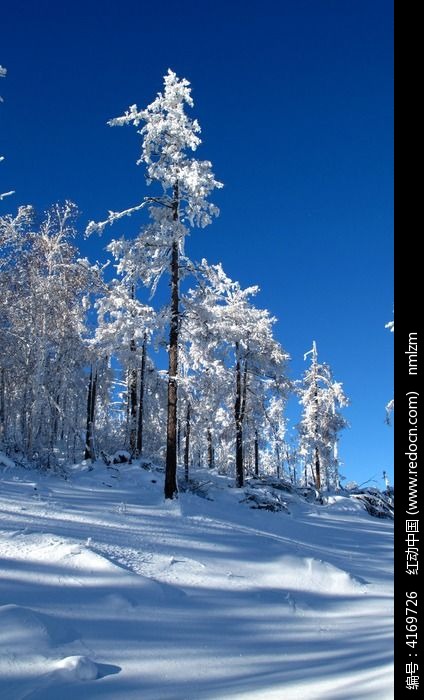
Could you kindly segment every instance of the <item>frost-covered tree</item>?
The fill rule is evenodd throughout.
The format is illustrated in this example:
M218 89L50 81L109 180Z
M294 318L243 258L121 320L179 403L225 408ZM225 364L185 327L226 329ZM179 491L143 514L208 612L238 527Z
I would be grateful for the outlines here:
M256 420L259 408L266 404L271 388L277 390L283 398L287 395L288 383L285 374L285 364L288 356L273 336L273 327L275 320L268 311L256 308L250 300L258 291L258 287L241 288L240 284L231 280L220 265L210 265L204 259L197 271L199 286L188 294L187 307L197 323L197 332L193 333L192 348L198 348L197 355L207 352L207 364L220 380L221 387L231 387L227 394L227 401L221 398L220 405L223 410L231 408L235 443L234 459L237 486L241 487L244 482L244 460L246 449L246 439L249 433L254 437L258 431Z
M147 183L158 185L158 193L144 199L141 203L122 212L110 212L107 220L99 224L90 223L86 232L103 229L105 225L148 206L151 221L135 244L134 255L142 249L142 254L139 258L140 274L144 281L154 287L164 271L169 271L171 279L171 298L169 314L167 429L165 498L173 498L177 491L176 473L177 459L177 413L178 351L180 316L180 297L179 290L185 238L191 227L206 227L218 213L218 209L206 199L214 189L222 186L213 175L210 162L198 160L189 155L200 146L200 127L197 121L190 119L186 112L186 106L193 107L190 85L186 79L180 79L170 69L164 79L164 89L146 109L140 110L133 104L123 116L109 121L110 126L134 125L142 137L142 148L138 163L146 166Z
M31 207L20 207L15 217L11 214L0 217L0 325L1 329L0 340L0 439L3 443L9 436L9 427L13 411L11 407L11 389L18 374L22 374L23 364L20 360L20 352L27 339L20 333L20 322L19 314L15 314L15 310L18 306L18 301L25 288L26 268L25 260L28 253L29 243L27 232L30 228L33 214Z
M75 453L74 447L81 449L83 442L80 430L84 416L86 348L84 338L89 291L98 273L86 260L78 258L72 239L75 235L74 221L76 212L75 205L68 202L62 206L57 205L48 211L38 227L33 224L30 208L22 208L16 217L8 216L0 217L1 273L0 313L2 332L0 342L1 396L1 417L3 440L6 448L18 450L31 459L36 458L43 464L51 465L59 452L70 456Z
M262 461L267 465L267 472L276 473L277 477L285 476L284 469L284 464L289 463L288 454L288 449L286 441L286 424L285 413L286 397L278 393L272 393L268 402L263 405L262 435L263 451ZM287 477L291 478L290 469Z
M334 487L338 488L339 482L338 436L340 431L348 424L338 409L348 405L348 400L343 391L342 384L334 381L330 367L324 363L318 363L317 347L314 340L312 350L305 354L305 361L307 356L311 354L311 365L306 371L300 384L298 391L303 411L302 417L298 426L299 434L299 454L303 457L307 482L308 477L307 473L308 467L312 475L314 483L317 489Z
M179 421L184 437L184 462L186 478L188 478L188 467L196 454L199 465L206 461L208 468L214 468L216 449L220 441L220 431L217 418L223 406L227 404L231 389L230 375L223 364L216 356L216 340L210 330L204 316L205 309L202 304L202 295L198 296L193 289L183 298L184 308L180 330L180 356L181 374L179 382L182 396L181 408L179 412Z
M136 291L137 276L125 255L121 257L123 242L119 245L114 241L108 247L117 262L118 279L113 279L96 302L98 317L97 329L93 342L101 354L115 357L123 369L126 380L126 434L124 440L132 456L141 456L143 451L144 403L146 385L147 355L147 347L157 324L157 315L152 307L143 303L137 298Z

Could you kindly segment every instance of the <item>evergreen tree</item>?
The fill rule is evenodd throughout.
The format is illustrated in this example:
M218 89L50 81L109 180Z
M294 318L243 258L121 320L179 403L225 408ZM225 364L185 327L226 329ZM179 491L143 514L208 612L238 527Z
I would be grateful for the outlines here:
M30 459L37 458L41 464L50 465L55 461L54 454L61 452L70 457L84 414L80 400L85 393L84 367L88 358L85 338L86 330L85 319L88 307L88 297L98 278L98 270L83 259L78 258L72 240L75 235L74 221L76 213L75 205L69 202L62 206L56 205L49 210L38 227L34 226L31 208L20 208L17 217L7 216L0 218L1 273L0 286L0 318L3 332L0 341L1 395L1 419L3 439L7 447L19 450Z
M317 347L314 340L312 350L305 354L305 358L311 354L311 365L305 373L298 390L303 411L302 418L298 427L300 439L299 452L304 459L306 480L308 467L312 475L315 486L319 492L325 485L327 489L331 487L339 488L338 433L347 426L347 422L337 409L349 405L340 383L334 381L330 367L326 364L318 363Z
M154 288L165 269L169 271L171 279L171 298L169 314L167 429L165 486L165 498L173 498L177 492L176 472L177 462L177 414L178 356L180 318L180 295L181 263L184 258L184 241L191 227L206 227L218 213L218 209L206 199L214 188L223 186L213 176L210 162L197 160L187 154L197 149L201 142L199 137L200 127L197 121L189 118L185 111L186 106L193 106L190 85L186 79L180 79L170 69L164 79L164 91L144 110L139 110L135 104L124 115L108 122L112 126L131 124L138 128L142 124L138 132L142 137L142 150L138 163L145 163L148 184L157 183L161 189L156 196L147 197L138 205L120 213L110 213L107 221L98 224L90 223L86 231L102 230L106 224L137 211L148 205L151 221L135 244L134 253L141 253L140 276Z
M208 367L210 380L215 376L218 380L217 397L221 392L220 406L227 416L231 410L233 415L232 422L235 439L234 461L237 487L244 486L244 460L246 449L246 438L250 432L254 436L259 429L255 419L259 411L263 412L272 389L285 399L290 385L285 374L285 364L288 356L273 336L273 327L275 320L268 311L256 308L250 298L258 292L258 287L241 288L240 284L231 280L225 273L221 265L210 265L204 259L197 271L199 286L188 294L187 307L195 324L196 331L192 333L191 355ZM226 400L222 396L222 389L226 389Z

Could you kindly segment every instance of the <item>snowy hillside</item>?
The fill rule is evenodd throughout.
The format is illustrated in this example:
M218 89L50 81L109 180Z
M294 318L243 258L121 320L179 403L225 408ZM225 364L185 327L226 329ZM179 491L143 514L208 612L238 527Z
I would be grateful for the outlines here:
M309 503L292 494L283 494L281 512L252 509L244 491L232 488L230 479L204 471L195 475L208 484L208 499L192 493L181 493L178 501L163 501L163 474L131 465L109 468L97 462L92 472L75 468L67 481L5 464L0 465L0 699L5 700L162 700L263 700L389 698L393 696L392 663L392 521L370 517L359 501L336 496L325 506Z

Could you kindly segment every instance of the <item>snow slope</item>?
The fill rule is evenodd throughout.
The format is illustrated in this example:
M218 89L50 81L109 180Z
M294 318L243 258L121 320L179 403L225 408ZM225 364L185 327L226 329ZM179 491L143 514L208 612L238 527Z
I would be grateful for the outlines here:
M306 503L295 496L284 495L289 513L252 510L227 478L204 472L200 477L211 481L208 500L187 492L176 501L165 503L162 498L162 475L133 465L111 469L97 463L93 472L74 470L68 481L4 464L0 471L0 700L172 700L262 700L392 698L392 552L393 522L370 517L355 500L335 497L327 507Z

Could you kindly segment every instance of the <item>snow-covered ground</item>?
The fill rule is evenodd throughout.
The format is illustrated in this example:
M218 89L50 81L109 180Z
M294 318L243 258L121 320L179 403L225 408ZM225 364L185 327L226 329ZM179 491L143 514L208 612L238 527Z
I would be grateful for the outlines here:
M304 502L294 495L284 494L289 513L251 510L228 479L203 472L199 477L212 482L209 491L212 501L187 492L174 502L162 501L162 475L135 465L109 469L99 463L91 473L75 469L68 481L3 464L0 468L0 700L202 700L387 699L393 697L392 656L392 578L393 522L370 517L355 500L336 497L326 507Z

